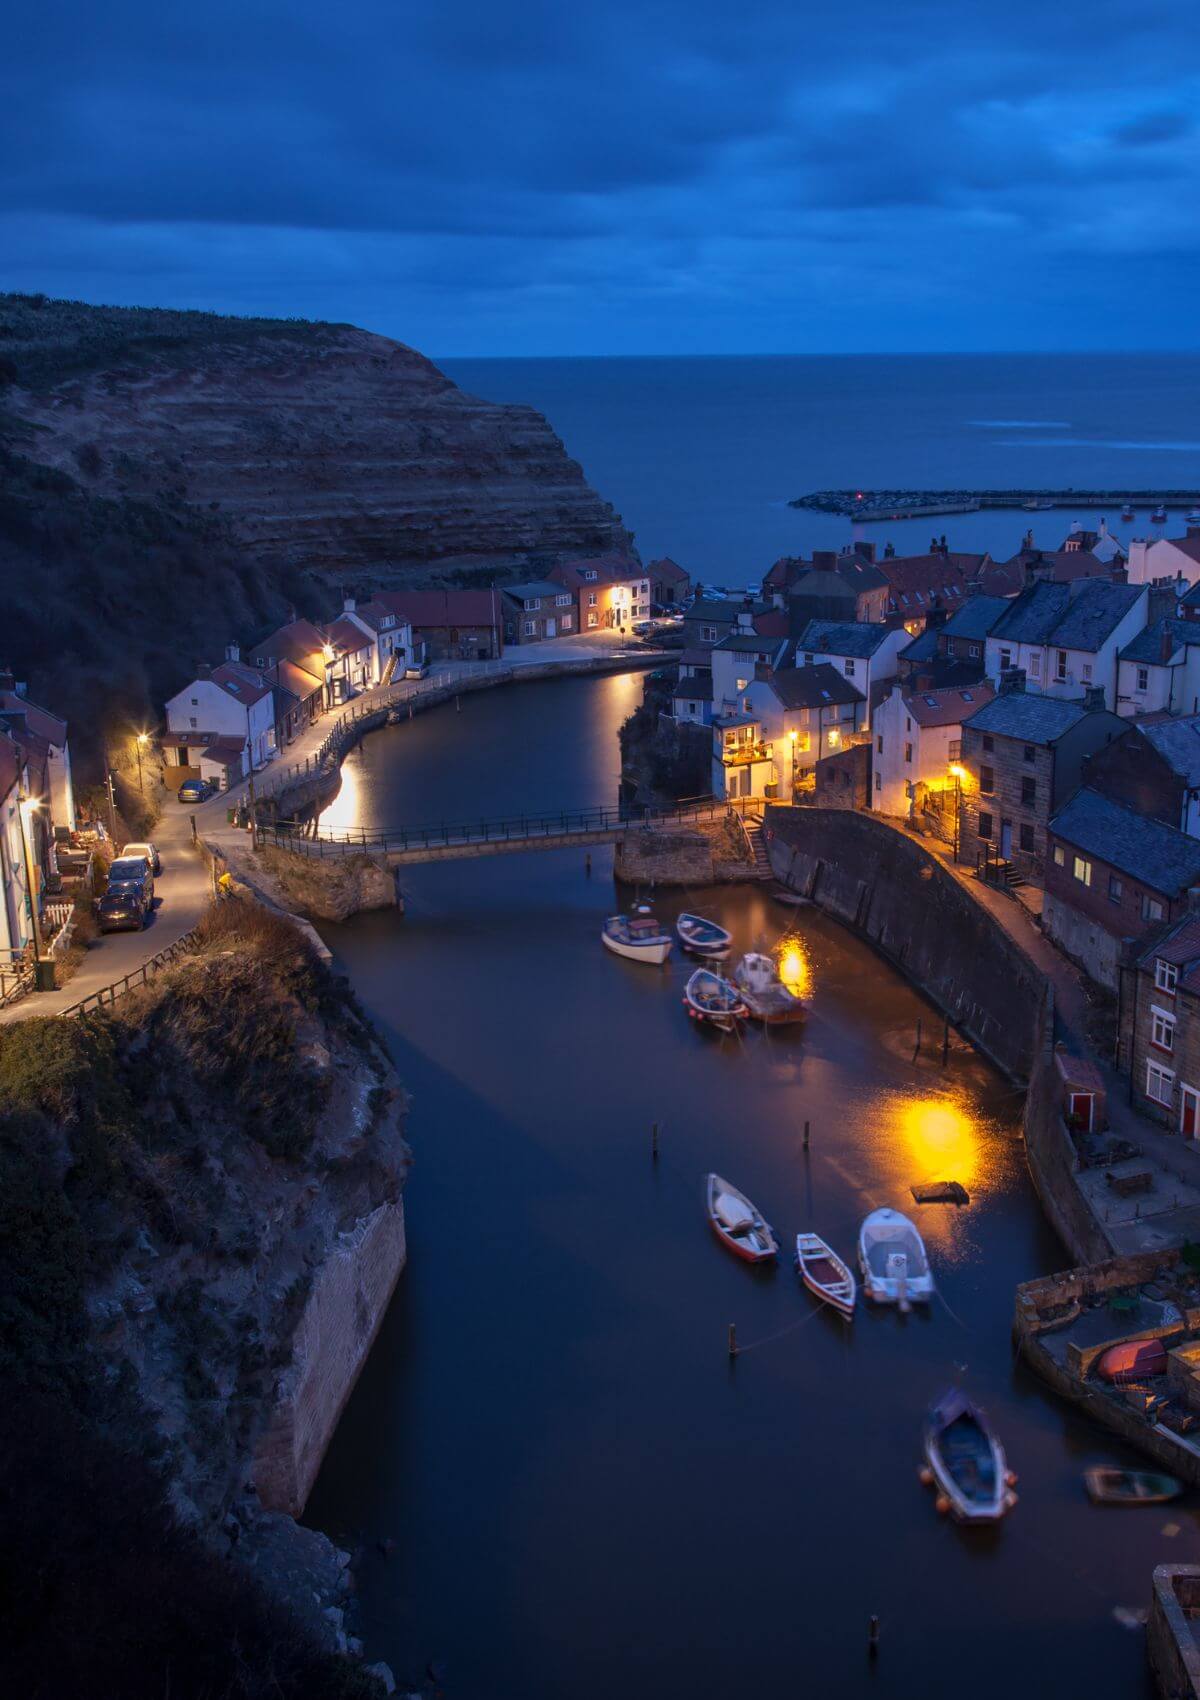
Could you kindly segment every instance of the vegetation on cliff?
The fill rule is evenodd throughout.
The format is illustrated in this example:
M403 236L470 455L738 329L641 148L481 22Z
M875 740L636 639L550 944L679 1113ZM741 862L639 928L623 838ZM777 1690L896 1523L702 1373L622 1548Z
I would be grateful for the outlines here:
M6 1390L0 1445L0 1589L11 1691L27 1695L75 1692L129 1696L374 1694L372 1682L307 1639L304 1631L231 1571L202 1532L221 1530L246 1487L248 1458L306 1293L309 1271L337 1227L401 1184L406 1151L396 1129L401 1100L368 1024L292 925L247 903L222 903L202 926L196 953L112 1010L80 1020L32 1019L0 1028L0 1365Z

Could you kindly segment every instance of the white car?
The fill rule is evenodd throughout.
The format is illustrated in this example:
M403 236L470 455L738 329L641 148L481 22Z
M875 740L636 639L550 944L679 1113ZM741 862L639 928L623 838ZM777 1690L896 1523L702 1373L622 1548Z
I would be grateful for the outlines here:
M150 841L127 842L121 853L122 858L135 857L140 857L147 863L152 874L156 876L161 873L161 860L155 845Z

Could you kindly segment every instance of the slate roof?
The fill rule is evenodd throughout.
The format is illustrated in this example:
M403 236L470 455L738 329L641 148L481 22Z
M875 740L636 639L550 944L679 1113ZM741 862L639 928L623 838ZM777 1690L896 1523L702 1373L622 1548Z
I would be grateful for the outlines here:
M496 627L500 616L499 595L491 590L454 589L448 590L380 591L376 598L387 610L416 627L432 628L453 627Z
M781 633L777 635L739 632L733 631L717 642L712 648L717 651L741 653L751 653L769 657L774 655L786 633Z
M785 708L796 709L848 704L864 701L863 693L828 662L778 670L768 683L770 688Z
M1087 579L1073 589L1065 614L1054 628L1050 640L1055 647L1096 653L1147 590L1143 584L1122 584L1096 579Z
M959 724L994 699L994 689L990 681L984 680L976 684L906 692L904 698L908 713L921 727L934 727Z
M1200 880L1200 841L1164 823L1138 813L1093 790L1086 788L1077 791L1049 822L1051 835L1111 866L1170 898Z
M998 695L964 722L974 730L1009 737L1033 744L1053 745L1090 712L1079 703L1016 691Z
M870 658L894 629L882 623L844 622L825 620L810 620L797 640L796 650L811 653L822 652L857 658Z
M740 601L730 598L697 597L685 611L685 621L704 621L714 623L726 622L732 625L743 605Z
M989 635L1001 617L1011 609L1012 603L1006 597L978 594L973 596L946 621L941 630L949 635L973 639L982 639Z
M1048 582L1038 582L1025 587L1011 604L1008 611L995 625L989 635L996 640L1038 644L1048 642L1050 634L1066 609L1070 594L1067 585Z
M353 653L372 647L373 638L348 618L342 617L337 619L329 629L329 642L336 649L346 652Z
M591 584L609 584L639 581L648 577L648 570L638 562L622 556L603 556L556 564L550 571L564 587L579 589ZM597 575L593 578L586 577L591 572Z
M262 673L245 664L238 662L226 661L212 669L211 680L236 700L245 705L253 705L269 694L271 688L266 682ZM364 643L370 641L363 638Z
M1200 787L1200 716L1195 715L1174 719L1155 720L1149 723L1136 723L1136 728L1173 770L1180 775L1189 788Z
M0 691L0 711L23 715L29 728L51 744L62 748L67 742L67 722L14 691ZM1200 635L1200 626L1195 629Z
M1179 598L1180 602L1190 608L1200 608L1200 579L1197 579L1194 585Z
M548 597L552 598L560 594L567 594L567 587L551 581L531 581L526 583L504 585L499 588L504 594L521 601Z
M955 605L966 595L966 575L950 558L939 553L926 555L885 557L877 562L879 570L887 580L891 589L891 606L896 609L908 610L929 605L935 598L943 604Z
M898 658L910 662L919 662L933 659L938 653L938 632L947 628L928 627L907 646L899 652Z
M1143 664L1164 664L1162 639L1164 635L1171 638L1173 649L1187 644L1200 645L1200 622L1167 616L1156 621L1141 632L1120 652L1120 659Z
M1136 959L1139 965L1146 965L1159 958L1180 968L1178 985L1187 990L1194 992L1200 989L1200 915L1190 913L1173 922L1144 948Z
M713 684L711 670L702 669L693 674L679 679L673 689L672 696L677 700L711 701L713 696Z

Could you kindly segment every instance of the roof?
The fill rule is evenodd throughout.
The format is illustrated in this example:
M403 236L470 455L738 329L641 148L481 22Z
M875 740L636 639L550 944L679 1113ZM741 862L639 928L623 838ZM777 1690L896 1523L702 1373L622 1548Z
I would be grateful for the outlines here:
M774 674L767 685L785 708L796 709L848 704L864 701L863 693L829 662L783 669Z
M797 649L813 653L820 651L848 657L867 658L873 655L894 629L881 623L843 622L824 620L810 620L797 641Z
M523 601L556 596L564 593L565 587L560 583L545 580L500 586L501 591L510 597Z
M684 700L711 701L713 694L712 670L702 669L695 673L679 679L673 689L672 695L674 699Z
M1144 664L1165 664L1174 650L1187 644L1200 645L1200 622L1166 616L1149 625L1121 650L1119 659ZM1170 639L1170 648L1164 658L1163 637Z
M757 613L753 616L754 632L763 638L783 639L787 637L790 627L788 614L783 610L772 609L768 611Z
M227 768L240 764L243 758L245 747L245 743L225 738L218 738L204 747L200 752L201 760L210 760L219 765Z
M395 614L386 609L382 603L373 599L364 603L358 603L353 611L353 619L365 622L372 630L377 631L384 628L385 623L395 623L396 618Z
M1033 695L1023 691L1010 691L996 696L963 723L975 730L1011 737L1032 744L1052 745L1081 721L1089 712L1079 703L1057 698Z
M270 688L261 672L242 662L226 661L212 669L210 677L212 682L218 685L225 693L246 706L253 705L269 694Z
M18 782L23 764L22 753L16 744L6 735L0 732L0 799L5 798Z
M260 642L248 647L255 658L262 657L266 663L274 663L285 658L303 665L306 659L323 655L324 635L312 622L298 618L278 628Z
M933 597L952 607L966 596L966 575L949 556L937 552L923 555L884 557L876 563L891 588L891 606L902 611L928 606Z
M1154 548L1161 544L1169 544L1175 549L1183 553L1191 560L1200 562L1200 528L1189 528L1188 533L1183 537L1158 539L1149 547Z
M328 641L335 649L352 652L370 648L373 642L372 637L347 617L339 617L329 629Z
M1138 601L1146 596L1146 586L1141 584L1123 584L1097 579L1088 579L1070 588L1070 600L1063 616L1053 629L1051 641L1056 647L1096 653Z
M680 655L679 662L681 667L690 666L708 669L711 665L712 646L707 644L702 646L684 648Z
M937 655L939 632L945 628L927 627L913 641L898 653L898 658L908 662L918 662L931 659Z
M719 622L723 620L733 624L743 605L741 601L731 598L717 598L701 597L694 600L685 612L685 621L702 620Z
M972 595L963 606L955 611L940 629L948 635L982 639L989 635L1002 616L1013 606L1006 597L982 594Z
M1165 931L1160 931L1136 958L1137 964L1142 965L1156 959L1175 964L1180 970L1178 985L1189 991L1200 990L1200 915L1190 912L1171 923Z
M1010 605L1007 612L995 625L989 635L999 641L1038 643L1048 642L1050 633L1065 611L1070 594L1067 585L1039 581L1025 587Z
M1189 788L1200 786L1200 716L1193 715L1174 719L1163 719L1147 723L1135 722L1132 729L1137 730L1172 769L1182 777Z
M29 728L52 745L63 747L67 741L67 722L49 711L33 703L14 690L0 691L0 710L12 713L22 713Z
M557 581L567 587L577 589L589 584L639 581L647 577L647 569L639 562L623 556L603 556L556 564L550 571Z
M775 654L782 640L786 635L786 631L775 635L732 631L713 646L713 651L744 653L751 653L769 657Z
M654 577L671 582L677 583L691 579L688 571L668 557L664 557L650 562L646 570Z
M959 724L994 699L995 691L990 681L984 680L972 685L944 687L923 691L906 692L904 699L909 715L922 727L935 727Z
M278 686L302 701L324 687L322 679L288 659L282 659L269 670L277 677Z
M375 599L398 618L418 627L426 628L476 626L495 628L501 615L498 593L491 590L444 589L427 590L380 591Z
M881 588L889 583L888 578L878 565L857 554L847 553L838 555L835 573L855 594Z
M1200 881L1200 841L1164 823L1141 814L1087 787L1076 792L1050 820L1049 831L1056 837L1169 897Z

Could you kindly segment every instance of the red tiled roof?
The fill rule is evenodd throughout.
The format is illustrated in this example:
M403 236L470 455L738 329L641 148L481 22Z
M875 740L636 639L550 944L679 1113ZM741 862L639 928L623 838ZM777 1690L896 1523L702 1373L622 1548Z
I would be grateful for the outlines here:
M755 634L767 637L788 637L790 628L788 612L782 610L771 610L754 615L753 627Z
M589 584L601 583L608 584L634 582L648 577L648 569L627 557L609 556L561 563L550 569L547 576L553 581L573 589L580 589ZM594 571L597 576L593 579L587 578L584 573Z
M270 689L261 672L243 663L227 661L212 669L211 681L217 684L228 694L244 705L252 705L268 694Z
M926 691L915 691L905 696L906 709L921 727L934 727L958 724L994 698L995 692L991 683L985 680L974 684L943 687Z
M651 576L677 583L690 578L690 574L669 557L664 557L650 562L647 569Z
M67 740L67 723L59 717L12 691L0 691L0 711L23 714L30 729L53 745L63 747Z
M278 687L289 692L302 701L324 688L322 678L313 674L299 665L287 659L282 659L271 668L272 679L277 678Z
M329 629L328 640L335 649L351 652L371 648L373 639L351 620L340 616Z
M419 628L478 626L497 627L503 619L499 591L456 589L439 590L381 591L375 599L389 612Z
M873 564L888 581L891 593L891 606L907 612L928 605L930 598L935 596L952 609L960 604L966 595L966 575L950 558L937 553L920 556L882 558Z
M259 643L250 647L254 658L261 657L269 664L286 658L302 666L313 657L322 658L324 637L318 628L307 620L296 620L283 625ZM323 673L323 660L317 670Z

